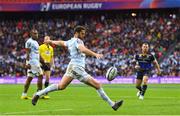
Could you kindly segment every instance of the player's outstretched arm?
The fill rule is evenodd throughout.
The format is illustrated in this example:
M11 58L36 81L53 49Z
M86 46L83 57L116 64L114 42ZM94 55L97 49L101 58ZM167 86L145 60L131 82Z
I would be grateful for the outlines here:
M101 54L96 53L85 47L84 45L80 44L78 47L79 50L87 55L94 56L99 59L103 57L103 55Z
M52 44L59 45L60 46L64 46L65 48L65 42L61 40L56 41L48 40L45 42Z

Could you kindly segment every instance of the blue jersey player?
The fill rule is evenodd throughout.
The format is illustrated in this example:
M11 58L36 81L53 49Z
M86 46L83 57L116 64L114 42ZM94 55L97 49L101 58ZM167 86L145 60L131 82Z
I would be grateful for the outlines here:
M63 41L59 40L60 41L55 41L49 40L45 42L50 43L67 47L70 54L70 61L65 74L63 75L62 80L58 83L60 84L53 84L39 92L35 93L35 95L32 100L32 104L35 106L40 96L42 96L42 95L52 91L63 90L70 84L73 79L77 79L82 82L96 89L97 92L103 100L104 100L114 109L112 110L116 110L122 105L123 101L124 100L120 100L116 102L112 101L107 95L103 89L100 83L85 71L85 61L86 55L93 56L99 59L103 57L103 55L94 52L84 46L83 40L86 34L86 29L82 26L77 26L74 30L74 37L67 41Z
M149 51L149 47L148 43L143 43L142 48L142 53L135 56L136 65L135 68L137 72L136 73L136 87L138 90L137 97L138 95L139 99L143 100L144 98L145 93L147 89L148 78L150 75L152 68L152 63L156 66L158 75L161 73L159 64L158 63L154 56L155 55L150 54Z

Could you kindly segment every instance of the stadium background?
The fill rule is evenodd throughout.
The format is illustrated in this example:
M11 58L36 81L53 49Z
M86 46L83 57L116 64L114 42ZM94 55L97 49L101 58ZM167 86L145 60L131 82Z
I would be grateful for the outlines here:
M155 55L160 63L164 78L169 76L170 80L176 80L173 82L180 82L179 78L173 78L175 77L179 77L179 41L178 37L180 24L179 19L179 6L180 2L177 0L172 1L168 0L163 1L145 0L133 0L133 2L129 2L124 0L111 0L95 1L87 0L86 2L79 0L66 1L66 0L55 1L51 0L40 1L33 1L15 0L14 2L2 0L0 5L1 11L0 18L1 16L0 43L0 83L23 83L23 79L26 74L26 70L24 70L25 54L24 44L29 36L29 32L32 27L38 28L41 43L44 36L49 35L54 39L59 39L67 40L71 37L74 26L79 25L85 25L88 30L88 34L85 43L88 47L100 53L103 53L105 57L103 60L97 60L93 58L87 58L87 71L92 75L103 79L108 67L114 65L119 69L119 76L128 77L132 77L128 83L134 82L133 78L135 74L133 66L131 62L134 55L140 51L140 46L142 42L149 41L151 50ZM65 71L68 61L68 54L65 54L66 50L60 47L54 46L55 50L55 69L52 73L52 77L61 77ZM166 78L161 79L157 78L155 82L159 82L164 79L167 81L169 80ZM96 3L101 4L101 7L94 7ZM85 4L89 4L89 9L82 6ZM153 69L153 77L158 77ZM54 9L53 5L56 5L58 9ZM117 83L119 81L113 81Z
M180 12L180 0L12 0L0 0L0 83L0 94L1 100L0 107L0 114L52 114L111 114L115 115L124 114L133 114L137 115L148 114L180 114L178 107L180 97L179 92L180 75L179 68L180 53L179 50L180 42L179 44ZM55 40L60 39L67 40L72 36L73 28L77 25L85 25L88 30L87 38L85 40L85 45L89 48L100 53L103 53L105 57L103 60L97 60L93 58L87 58L87 72L88 72L103 83L106 83L105 88L115 98L119 98L117 94L120 90L121 97L128 101L127 105L129 109L124 106L122 110L118 113L114 113L97 105L99 110L92 109L79 111L76 108L82 109L82 104L75 102L80 107L75 106L71 103L72 107L78 111L75 112L70 110L56 111L48 107L52 111L46 111L45 102L39 107L43 111L37 112L38 108L33 108L35 112L24 112L32 108L28 102L17 101L22 91L23 86L17 84L24 84L26 77L26 72L24 68L25 60L25 52L24 45L29 36L30 29L34 27L39 31L40 43L42 43L43 38L45 35L49 35ZM134 96L135 90L132 84L135 80L135 74L133 66L131 62L135 54L139 52L141 48L140 45L147 40L150 44L151 52L156 56L160 64L162 71L162 76L157 76L154 69L152 72L153 74L149 81L151 83L149 92L151 95L144 104L136 101ZM65 48L54 46L55 50L55 69L52 73L51 83L57 83L65 71L69 58ZM79 85L79 81L74 81L72 82L78 84L70 86L69 92L65 93L64 101L69 103L68 98L72 94L77 94L80 101L87 100L80 96L76 89L79 88L82 93L89 94L81 90L83 85ZM111 82L108 82L104 77L107 69L114 64L118 69L119 73L117 78ZM58 103L53 99L58 99L57 93L51 95L54 97L51 101L46 101L49 105ZM139 112L138 106L148 107L146 104L150 105L150 111L144 108ZM91 104L96 106L96 102L87 98ZM35 90L34 84L30 90L31 95ZM65 103L59 103L58 108L62 104L68 107ZM4 102L9 99L12 104ZM161 85L153 85L158 83L166 83ZM10 100L10 96L15 96L15 97ZM32 83L36 83L36 77ZM13 107L17 103L17 109ZM166 111L166 107L170 111ZM126 85L119 85L123 83ZM23 105L27 106L25 109ZM113 85L115 83L118 85Z

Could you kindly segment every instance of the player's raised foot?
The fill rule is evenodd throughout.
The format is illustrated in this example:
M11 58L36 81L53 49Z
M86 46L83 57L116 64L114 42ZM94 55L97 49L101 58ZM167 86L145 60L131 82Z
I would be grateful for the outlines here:
M32 99L32 104L35 105L36 105L37 101L38 101L39 97L38 95L34 95Z
M40 98L42 99L49 99L51 98L47 95L45 95Z
M29 99L33 99L31 97L25 96L21 96L21 99L28 100Z
M119 100L121 101L114 102L116 103L112 106L113 110L115 110L115 111L123 104L123 100Z
M136 95L138 98L140 96L141 92L142 91L138 91Z
M141 94L139 97L140 100L143 100L144 98L143 94L142 96Z

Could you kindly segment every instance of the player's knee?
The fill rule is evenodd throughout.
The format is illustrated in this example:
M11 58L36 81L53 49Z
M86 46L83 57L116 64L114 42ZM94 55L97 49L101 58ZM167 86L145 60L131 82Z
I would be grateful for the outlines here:
M96 82L95 87L96 85L96 89L100 89L102 86L103 85L99 82Z
M63 90L67 87L65 85L58 85L58 90Z
M143 78L143 84L147 84L148 82L148 77L144 77L146 78Z
M45 81L48 82L49 82L49 78L46 77Z
M49 80L50 76L49 74L44 75L46 76L46 80Z
M143 84L147 84L148 83L148 79L144 79L143 82Z

